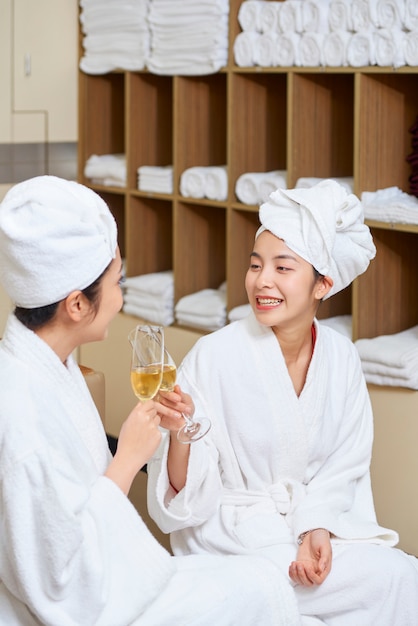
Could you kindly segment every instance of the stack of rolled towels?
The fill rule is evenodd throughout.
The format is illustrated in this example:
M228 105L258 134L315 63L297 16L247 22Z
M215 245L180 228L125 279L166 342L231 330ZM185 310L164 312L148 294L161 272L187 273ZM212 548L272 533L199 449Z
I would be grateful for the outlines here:
M182 196L196 198L207 198L213 200L223 201L227 199L228 193L228 178L226 166L193 166L183 171L180 178L180 192Z
M267 172L248 172L240 175L235 184L235 193L238 200L244 204L251 205L261 204L266 201L271 193L279 188L286 189L287 185L286 179L287 175L286 170L275 170Z
M89 74L103 74L119 68L124 70L137 71L144 69L146 60L149 54L149 31L147 23L147 17L149 0L139 0L124 2L117 0L80 0L80 21L82 32L82 38L83 54L80 60L80 69Z
M276 66L350 66L357 67L373 65L398 67L406 65L418 66L418 13L416 0L285 0L281 2L266 0L245 0L239 7L238 19L241 29L234 42L234 56L236 64L242 67L258 65L263 67Z
M227 320L226 307L226 283L224 283L217 289L213 289L207 288L185 296L180 299L175 306L175 317L177 322L181 325L189 326L210 331L216 330L224 326Z
M169 75L200 75L214 73L227 64L228 54L228 34L229 0L184 0L177 2L170 0L151 0L148 21L150 32L150 52L147 64L149 71L156 74Z
M399 187L394 186L371 192L362 192L361 199L364 211L364 217L368 219L391 223L418 224L418 198L415 196L402 191Z
M108 154L100 155L92 154L87 160L84 169L84 173L85 177L90 179L92 184L99 184L107 186L113 186L122 187L126 186L126 158L124 154Z
M124 312L160 325L167 326L173 323L174 319L174 278L173 271L169 270L130 277L126 278L124 284L124 299L123 310Z
M137 185L139 190L149 192L168 194L173 194L173 166L144 166L139 167L137 171Z
M369 339L359 339L355 343L361 359L362 367L367 382L380 385L404 387L418 390L418 325L403 331L389 335L383 335Z

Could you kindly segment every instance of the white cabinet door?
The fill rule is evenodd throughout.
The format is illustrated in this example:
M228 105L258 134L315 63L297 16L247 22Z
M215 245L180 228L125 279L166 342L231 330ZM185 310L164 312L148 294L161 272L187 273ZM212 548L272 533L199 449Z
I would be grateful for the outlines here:
M24 142L28 141L69 142L77 140L77 79L78 57L78 3L73 0L13 0L13 27L12 62L14 83L13 90L13 125L14 141ZM44 131L45 137L38 137Z
M0 100L0 143L5 144L11 143L12 139L11 130L11 112L12 102L11 87L12 83L11 76L11 29L12 21L11 0L0 0L0 75L1 79Z

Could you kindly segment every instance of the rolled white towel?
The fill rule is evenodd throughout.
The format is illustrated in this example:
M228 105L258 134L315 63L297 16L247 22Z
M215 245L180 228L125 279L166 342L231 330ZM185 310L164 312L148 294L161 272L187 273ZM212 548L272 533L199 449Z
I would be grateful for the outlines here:
M355 32L362 32L374 29L370 13L369 0L352 0L351 5L351 17L352 27Z
M275 170L268 172L250 172L242 174L236 181L235 192L238 200L244 204L251 205L256 205L265 201L271 192L281 188L286 188L286 170Z
M407 30L412 31L418 31L418 13L417 0L405 0L404 26Z
M299 0L286 0L282 4L278 17L280 30L284 33L290 33L294 32L301 33L303 29L302 7L303 3Z
M214 200L223 201L227 199L228 191L228 183L227 166L214 166L206 168L205 177L205 184L204 189L205 197Z
M347 50L348 42L351 36L350 33L343 31L333 31L326 35L325 36L322 48L322 62L323 66L338 67L348 66L347 55Z
M292 32L279 34L277 62L278 66L283 67L291 67L300 65L299 60L299 44L301 36L300 33Z
M321 65L323 56L322 51L325 34L321 33L311 32L304 32L301 36L299 44L299 64L303 67L317 67Z
M404 43L404 32L397 28L389 30L387 29L380 28L374 31L374 48L376 64L385 67L391 66L397 68L405 65L405 56L404 52L405 48Z
M370 18L375 28L393 29L394 28L400 29L403 27L405 14L405 0L369 0Z
M261 32L260 25L260 13L264 4L267 3L263 0L248 0L241 2L238 12L238 22L242 30L246 32Z
M279 34L276 32L270 31L260 35L257 42L255 53L255 64L264 67L277 66L278 42Z
M404 56L406 64L410 66L418 66L418 29L404 34Z
M304 0L302 3L302 28L304 32L329 33L329 19L328 21L329 0Z
M348 32L352 30L351 5L350 0L331 0L329 7L328 14L329 27L331 31Z
M373 31L368 31L366 32L359 32L352 34L348 42L347 49L347 60L349 65L355 67L360 67L374 65L375 63L374 40Z
M252 31L242 32L237 35L234 41L233 48L235 63L240 67L253 67L256 63L256 51L260 34Z
M180 182L180 192L183 197L204 198L205 196L206 167L195 166L185 170L181 175Z
M259 15L259 29L261 33L272 32L280 32L279 16L279 12L281 7L283 3L274 1L263 2Z

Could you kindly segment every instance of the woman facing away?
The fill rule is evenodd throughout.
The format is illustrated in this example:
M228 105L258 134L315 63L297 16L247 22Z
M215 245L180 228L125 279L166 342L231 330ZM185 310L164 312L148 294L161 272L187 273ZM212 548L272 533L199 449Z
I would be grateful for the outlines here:
M122 426L116 453L112 458L98 413L72 353L83 343L105 339L109 323L122 307L121 262L115 221L103 199L81 184L43 175L12 187L0 206L0 280L16 307L8 319L0 349L0 622L9 626L209 626L262 625L297 626L300 622L295 602L277 568L264 558L202 555L173 558L153 537L126 496L134 477L158 446L161 438L156 402L148 401L135 407Z
M199 339L182 363L175 392L160 395L161 425L169 430L148 466L149 478L148 504L151 515L164 532L170 533L174 554L255 554L269 557L280 569L294 592L303 624L322 623L331 626L412 626L418 624L418 560L393 547L398 541L397 533L377 525L369 474L373 434L372 410L357 350L349 339L315 319L320 302L346 287L367 268L376 251L358 199L334 181L326 180L309 189L277 190L259 210L261 226L257 232L245 283L252 311L249 316ZM187 447L177 442L175 435L181 421L181 410L212 419L212 429L206 437Z

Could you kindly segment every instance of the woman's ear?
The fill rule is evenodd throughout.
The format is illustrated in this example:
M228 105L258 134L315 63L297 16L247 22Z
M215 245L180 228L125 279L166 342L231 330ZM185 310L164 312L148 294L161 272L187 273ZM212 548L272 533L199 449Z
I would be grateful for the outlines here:
M70 319L74 321L79 321L83 319L88 309L87 304L86 298L80 290L77 290L70 293L67 297L64 302L66 312Z
M333 286L333 281L331 277L327 276L323 276L318 280L315 292L315 296L318 300L322 300L329 292Z

